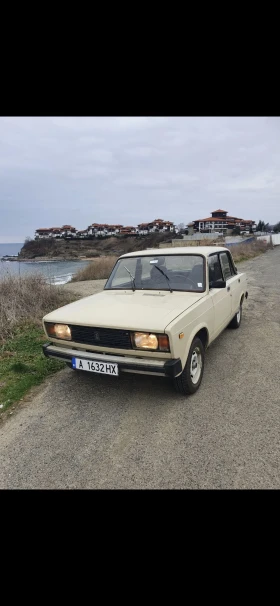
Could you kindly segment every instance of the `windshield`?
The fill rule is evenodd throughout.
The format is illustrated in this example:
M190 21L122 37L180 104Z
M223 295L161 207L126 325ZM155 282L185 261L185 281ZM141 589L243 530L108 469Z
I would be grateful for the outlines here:
M190 291L203 292L205 289L205 279L204 258L199 255L186 254L182 255L159 255L155 256L140 256L126 257L118 260L105 286L105 289L159 290L180 291Z

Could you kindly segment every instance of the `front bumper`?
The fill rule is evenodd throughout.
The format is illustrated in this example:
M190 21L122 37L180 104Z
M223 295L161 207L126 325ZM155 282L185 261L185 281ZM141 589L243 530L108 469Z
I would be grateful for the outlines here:
M72 357L78 357L82 359L105 362L117 363L121 372L129 372L147 374L154 374L173 378L179 375L182 371L181 359L157 360L150 358L137 358L130 356L122 356L118 355L102 354L95 352L85 352L80 350L60 347L49 343L43 344L43 352L46 357L53 357L65 362L72 363Z

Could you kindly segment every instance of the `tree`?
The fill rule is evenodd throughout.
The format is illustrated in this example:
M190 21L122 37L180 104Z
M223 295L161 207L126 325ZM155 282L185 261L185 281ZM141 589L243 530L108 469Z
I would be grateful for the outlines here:
M280 231L280 220L275 226L274 224L274 229L272 230L276 233L279 233Z
M260 231L263 232L268 230L269 224L270 223L265 223L264 221L260 220L259 220L256 230L256 231Z
M235 226L232 232L233 235L240 235L240 226Z
M178 228L179 232L183 232L185 230L185 226L183 222L179 223L177 226L177 230Z

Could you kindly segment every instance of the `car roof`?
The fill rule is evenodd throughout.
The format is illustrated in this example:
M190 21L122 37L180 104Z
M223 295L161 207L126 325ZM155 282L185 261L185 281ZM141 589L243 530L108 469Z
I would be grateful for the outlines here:
M124 254L120 258L139 256L148 256L171 255L188 255L196 255L198 254L207 257L213 253L217 253L221 251L228 251L228 249L224 247L216 246L188 246L184 247L175 247L156 249L148 249Z

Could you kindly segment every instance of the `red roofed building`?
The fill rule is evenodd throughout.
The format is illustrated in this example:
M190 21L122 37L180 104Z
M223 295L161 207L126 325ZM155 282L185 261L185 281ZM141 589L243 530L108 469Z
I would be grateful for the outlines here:
M75 237L76 235L76 228L71 226L72 225L63 225L62 227L42 228L36 229L35 234L35 239L40 239L64 237Z
M116 225L102 224L94 223L88 227L88 231L89 235L92 235L96 237L99 236L112 236L118 234L123 226L121 225Z
M175 230L174 223L170 221L165 221L161 219L157 219L153 221L148 223L144 223L138 224L138 233L141 235L147 235L148 233L169 231L172 232L176 231Z
M62 228L62 235L65 237L72 237L76 235L76 228L70 225L63 225Z
M133 226L125 226L120 229L120 235L125 235L123 234L129 235L133 235L137 233L137 229Z
M255 221L251 220L246 220L228 215L228 211L221 209L219 209L211 212L211 217L202 218L202 219L195 220L188 226L193 228L194 232L208 233L217 232L221 232L224 234L230 234L235 227L240 227L241 232L246 230L250 231L250 229L255 230L256 226Z
M35 239L45 239L51 237L52 237L52 228L37 228L35 232Z
M61 238L63 233L63 229L58 227L54 227L52 228L52 232L51 236L54 238Z

